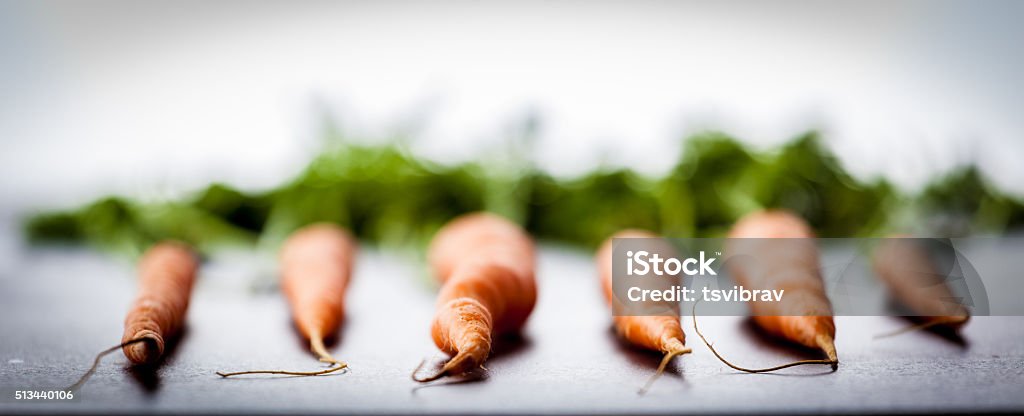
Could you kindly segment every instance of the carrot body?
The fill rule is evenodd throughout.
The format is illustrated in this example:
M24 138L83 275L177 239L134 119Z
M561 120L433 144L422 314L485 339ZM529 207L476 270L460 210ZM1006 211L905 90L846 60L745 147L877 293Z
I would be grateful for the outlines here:
M730 266L736 281L742 285L762 289L785 290L786 301L780 302L750 301L754 321L768 333L807 347L820 349L833 361L838 360L834 342L836 330L832 315L832 311L819 270L818 252L811 239L814 235L809 226L800 218L785 211L762 211L750 214L739 220L732 228L729 234L729 248L732 255L751 254L762 267L750 267L742 262L732 262ZM766 239L794 239L775 244Z
M678 314L674 316L613 316L614 327L619 335L628 342L639 347L668 354L678 353L690 350L685 347L685 337ZM604 242L596 254L596 259L602 287L606 301L611 305L614 301L612 283L612 243L614 238L659 238L654 234L646 231L636 230L626 230L615 234Z
M926 326L941 325L954 329L962 327L970 319L970 313L961 303L951 301L956 298L937 270L928 255L912 240L899 234L881 242L874 252L873 265L877 276L886 286L894 298L908 308Z
M350 279L355 251L355 242L348 232L339 227L328 224L315 224L296 231L285 242L280 252L281 270L281 287L289 303L294 323L302 336L308 340L329 338L335 336L344 316L344 296Z
M157 362L163 355L166 343L169 339L178 335L182 329L198 265L197 256L185 245L172 242L162 242L150 248L143 256L139 265L140 282L138 295L126 316L124 334L122 339L124 355L134 364L151 364ZM138 339L145 339L147 342L131 342Z
M493 334L518 331L532 312L536 301L536 286L534 278L534 249L532 241L522 229L506 219L491 214L473 213L454 219L439 231L429 247L428 260L435 276L442 284L437 301L438 308L432 324L432 337L437 347L453 357L445 365L437 377L447 374L459 374L481 366L490 353Z

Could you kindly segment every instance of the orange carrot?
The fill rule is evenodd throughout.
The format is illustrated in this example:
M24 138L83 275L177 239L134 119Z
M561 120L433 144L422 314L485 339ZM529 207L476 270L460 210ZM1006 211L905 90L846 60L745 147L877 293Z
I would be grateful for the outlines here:
M961 328L970 319L970 312L960 303L950 301L956 298L927 255L915 241L904 235L896 235L881 242L874 252L873 265L877 276L886 286L895 299L917 315L913 317L919 324L890 333L878 336L876 338L890 336L910 331L936 326L941 326L954 330Z
M692 352L691 348L685 347L685 336L681 327L680 318L677 313L672 316L613 316L613 324L618 334L629 343L641 348L664 353L664 356L656 372L639 392L644 393L663 372L673 357ZM613 248L612 244L614 238L658 238L655 234L640 230L625 230L617 233L606 240L597 251L596 258L602 288L607 302L611 305L617 301L613 296L612 277Z
M175 336L183 326L198 263L196 256L189 248L181 244L166 242L152 247L142 258L139 268L141 278L139 294L125 320L125 328L122 343L141 338L149 341L123 347L123 352L129 360L136 364L145 364L154 362L163 356L166 337Z
M318 356L320 361L329 364L328 369L306 372L300 371L266 370L243 371L230 373L216 372L223 377L247 374L278 374L304 376L313 376L327 374L347 368L347 364L332 357L325 347L325 340L335 336L343 319L344 309L344 296L351 273L357 244L348 232L339 227L329 224L314 224L294 232L284 244L280 254L282 268L281 281L282 289L290 304L293 320L300 333L310 344L311 351Z
M815 236L804 220L786 211L759 211L741 218L730 230L727 250L732 256L749 255L763 267L750 267L749 263L738 261L730 262L730 268L736 281L743 286L774 290L785 290L786 301L780 302L751 301L750 306L755 323L768 333L782 339L824 352L828 359L821 360L805 360L765 369L751 369L735 366L720 356L695 326L696 331L717 357L734 369L750 372L772 371L797 365L810 364L829 364L835 369L839 363L834 342L835 328L831 308L820 273L817 248L811 240ZM790 239L783 242L772 242L767 239Z
M436 347L453 357L447 361L438 373L424 378L416 377L423 363L413 373L413 379L422 382L432 381L448 375L457 375L481 366L490 354L493 335L518 331L532 311L536 301L536 287L534 277L534 250L532 241L520 227L503 218L491 214L473 213L456 218L444 226L433 239L427 256L435 276L442 284L437 303L438 307L431 330Z
M135 365L156 364L164 355L166 343L178 335L183 326L198 265L198 258L188 246L175 242L161 242L150 248L141 258L138 271L140 275L139 294L126 316L124 333L121 344L105 350L95 357L92 367L68 390L75 390L83 385L95 370L103 356L118 349L122 350L125 355Z

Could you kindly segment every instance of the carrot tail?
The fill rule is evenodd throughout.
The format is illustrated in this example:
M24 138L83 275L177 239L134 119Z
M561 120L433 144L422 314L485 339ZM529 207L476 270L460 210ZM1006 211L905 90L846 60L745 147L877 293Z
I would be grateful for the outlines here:
M442 367L437 373L426 377L419 377L417 375L425 364L426 359L422 360L421 362L413 372L411 376L414 381L424 383L437 380L446 376L460 374L465 372L475 367L483 367L480 365L476 365L472 355L467 353L459 353L447 362Z
M329 368L318 371L307 371L267 370L253 370L233 372L216 372L216 374L224 378L241 375L262 374L288 375L299 376L316 376L334 373L341 370L348 368L347 363L338 360L329 354L324 344L323 337L318 335L310 338L310 345L311 351L318 355L319 361L330 364Z
M944 317L939 319L935 319L930 321L908 326L897 330L876 335L872 338L875 340L890 337L920 330L922 330L936 326L954 324L961 324L967 321L968 317Z
M152 338L146 337L139 337L122 343L118 345L113 346L98 353L94 359L93 363L89 369L72 385L64 389L70 391L77 391L94 373L103 357L122 348L142 342L153 342Z
M417 375L426 363L426 359L423 359L420 363L414 370L411 375L411 378L415 381L423 383L434 381L443 377L447 375L447 370L442 367L442 369L433 375L426 377L418 377Z
M834 346L830 339L826 341L819 337L819 344L826 344L829 346L822 346L822 348L830 358L826 359L800 360L772 367L765 368L753 369L738 366L730 362L717 352L709 341L705 337L699 329L697 322L696 312L696 304L695 302L692 313L694 326L695 331L705 344L718 359L731 368L740 371L751 373L758 373L771 372L791 367L803 365L828 365L832 366L833 371L837 369L838 361Z
M684 347L685 348L671 350L665 354L656 372L648 380L640 390L638 390L638 394L641 395L645 394L657 379L662 375L670 361L675 357L692 352L692 349Z

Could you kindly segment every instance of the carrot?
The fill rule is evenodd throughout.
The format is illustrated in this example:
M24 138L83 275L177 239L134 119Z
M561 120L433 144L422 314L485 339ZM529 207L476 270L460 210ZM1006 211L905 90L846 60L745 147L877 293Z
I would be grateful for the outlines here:
M433 239L428 251L428 260L435 276L442 283L437 302L437 310L431 328L432 337L436 346L451 357L436 374L426 377L416 376L424 362L413 371L412 378L420 382L429 382L448 375L458 375L482 366L490 353L493 335L514 332L522 327L532 311L536 301L536 286L534 278L534 244L521 228L505 219L491 214L473 213L456 218L444 226Z
M639 391L640 395L645 393L653 383L664 371L668 364L674 357L692 352L691 348L685 347L685 336L682 330L678 313L673 316L613 316L613 324L618 334L632 345L649 350L663 352L664 356L656 372ZM640 230L625 230L617 233L607 239L597 251L596 260L603 292L608 303L613 304L616 300L613 295L612 277L613 247L613 238L657 238L656 234Z
M151 365L157 363L164 355L166 342L181 333L198 265L198 258L188 246L175 242L161 242L150 248L141 258L138 268L140 276L139 293L126 316L124 325L125 329L121 344L102 351L95 357L92 367L68 390L75 390L83 385L95 370L102 357L121 348L126 357L135 365Z
M744 286L775 290L784 289L788 298L786 302L773 302L751 301L750 306L755 323L768 333L785 340L807 347L821 350L828 358L823 360L803 360L770 368L752 369L735 366L719 355L699 331L694 312L694 325L697 333L719 359L734 369L749 372L766 372L806 364L830 364L834 370L839 365L834 341L835 329L831 307L819 272L818 251L810 240L815 235L803 219L784 211L761 211L745 215L730 230L727 250L734 256L745 254L750 255L765 267L753 268L741 261L730 261L730 268L736 281ZM773 243L766 239L792 239L785 242Z
M314 224L294 232L283 245L280 256L282 269L281 278L281 287L290 304L293 321L302 336L309 341L311 351L318 356L320 361L329 364L328 368L318 371L257 370L233 372L217 372L219 376L226 377L247 374L276 374L306 376L329 374L347 368L347 364L332 357L325 347L325 340L335 336L343 319L344 309L344 296L350 277L357 244L348 232L332 224Z
M886 334L880 335L874 338L891 336L914 330L923 329L936 326L942 326L956 331L968 322L971 313L960 303L949 301L956 298L924 251L911 239L905 235L897 235L886 239L874 250L873 265L877 276L887 287L894 298L916 314L914 318L920 322L915 325Z

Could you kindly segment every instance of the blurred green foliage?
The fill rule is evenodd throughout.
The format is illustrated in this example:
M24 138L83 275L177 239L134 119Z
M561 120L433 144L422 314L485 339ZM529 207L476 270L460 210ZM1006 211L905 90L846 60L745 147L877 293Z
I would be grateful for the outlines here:
M172 238L188 242L205 251L224 245L276 245L294 229L313 222L326 221L345 225L366 242L391 245L423 245L440 226L459 214L480 210L495 211L521 222L535 237L592 248L613 232L626 227L645 228L678 237L723 235L737 218L759 208L785 208L804 216L822 237L876 236L889 231L911 231L923 235L954 235L1000 231L1024 224L1024 203L999 192L986 182L975 167L966 167L936 181L917 195L902 195L883 179L864 183L850 176L814 133L806 134L772 151L756 152L724 134L708 133L689 138L675 167L662 178L645 177L627 169L600 169L577 178L558 179L531 168L527 160L498 165L481 162L440 165L411 156L401 145L369 146L334 141L294 179L265 192L243 192L216 182L187 199L171 201L137 201L111 196L76 209L33 215L25 224L26 235L34 242L85 242L107 249L135 253L158 239Z

